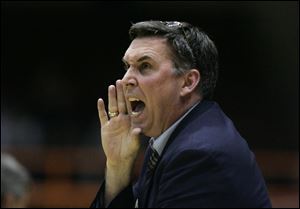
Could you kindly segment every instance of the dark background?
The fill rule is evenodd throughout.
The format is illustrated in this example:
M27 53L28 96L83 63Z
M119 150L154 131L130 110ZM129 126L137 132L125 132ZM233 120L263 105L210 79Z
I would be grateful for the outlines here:
M273 207L299 207L299 31L299 1L257 1L251 2L225 1L119 1L1 1L1 150L11 153L28 169L34 180L30 207L43 208L88 207L95 195L104 176L105 158L100 141L100 126L96 104L99 96L107 100L107 87L123 76L124 71L121 59L129 44L128 30L132 23L145 20L171 20L186 21L198 26L208 33L215 42L220 54L220 77L215 94L215 99L234 123L253 151L266 181ZM134 176L138 175L143 157L142 153L136 162Z
M144 20L171 20L186 21L199 26L210 35L217 45L220 56L220 77L214 98L232 119L239 130L252 148L283 149L298 149L299 127L299 58L299 5L297 1L237 2L221 2L209 1L205 2L189 1L164 2L112 1L90 1L85 2L77 1L42 1L1 1L1 144L27 144L34 143L71 145L97 145L99 135L96 102L99 97L107 98L107 86L123 75L121 57L129 44L128 29L132 23Z

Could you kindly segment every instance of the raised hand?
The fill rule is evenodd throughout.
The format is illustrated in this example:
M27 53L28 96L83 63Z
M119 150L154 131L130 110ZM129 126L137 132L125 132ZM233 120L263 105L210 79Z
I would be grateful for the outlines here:
M101 132L102 146L104 150L107 160L106 164L108 168L121 169L131 169L137 156L140 145L139 135L141 131L140 128L132 128L130 115L126 114L128 113L123 89L123 85L121 80L116 80L116 86L112 85L108 88L108 115L105 109L105 105L103 100L101 99L98 100L98 111L101 124Z

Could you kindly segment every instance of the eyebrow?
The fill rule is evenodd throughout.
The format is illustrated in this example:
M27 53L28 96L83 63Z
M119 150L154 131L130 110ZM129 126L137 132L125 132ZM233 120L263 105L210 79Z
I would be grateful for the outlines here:
M148 59L152 59L150 56L146 55L145 55L141 57L137 60L137 62L141 62ZM127 62L124 58L123 56L122 60L124 63L128 63Z

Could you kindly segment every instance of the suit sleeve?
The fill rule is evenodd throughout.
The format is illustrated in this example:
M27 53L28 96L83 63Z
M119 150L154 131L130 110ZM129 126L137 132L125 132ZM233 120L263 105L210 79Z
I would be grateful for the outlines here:
M122 190L111 202L108 206L108 208L133 208L135 203L134 200L133 190L131 185L129 185L129 186ZM105 208L104 202L105 186L105 181L104 181L101 186L99 190L96 195L96 196L90 207L91 208Z

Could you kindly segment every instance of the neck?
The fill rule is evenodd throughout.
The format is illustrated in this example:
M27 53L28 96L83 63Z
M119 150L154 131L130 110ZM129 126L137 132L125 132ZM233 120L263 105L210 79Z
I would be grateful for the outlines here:
M171 113L170 119L164 127L164 129L160 131L162 133L166 130L179 119L193 106L197 103L201 101L202 99L202 97L201 96L197 94L198 95L191 96L184 98L181 99L179 103L175 109L176 111Z

